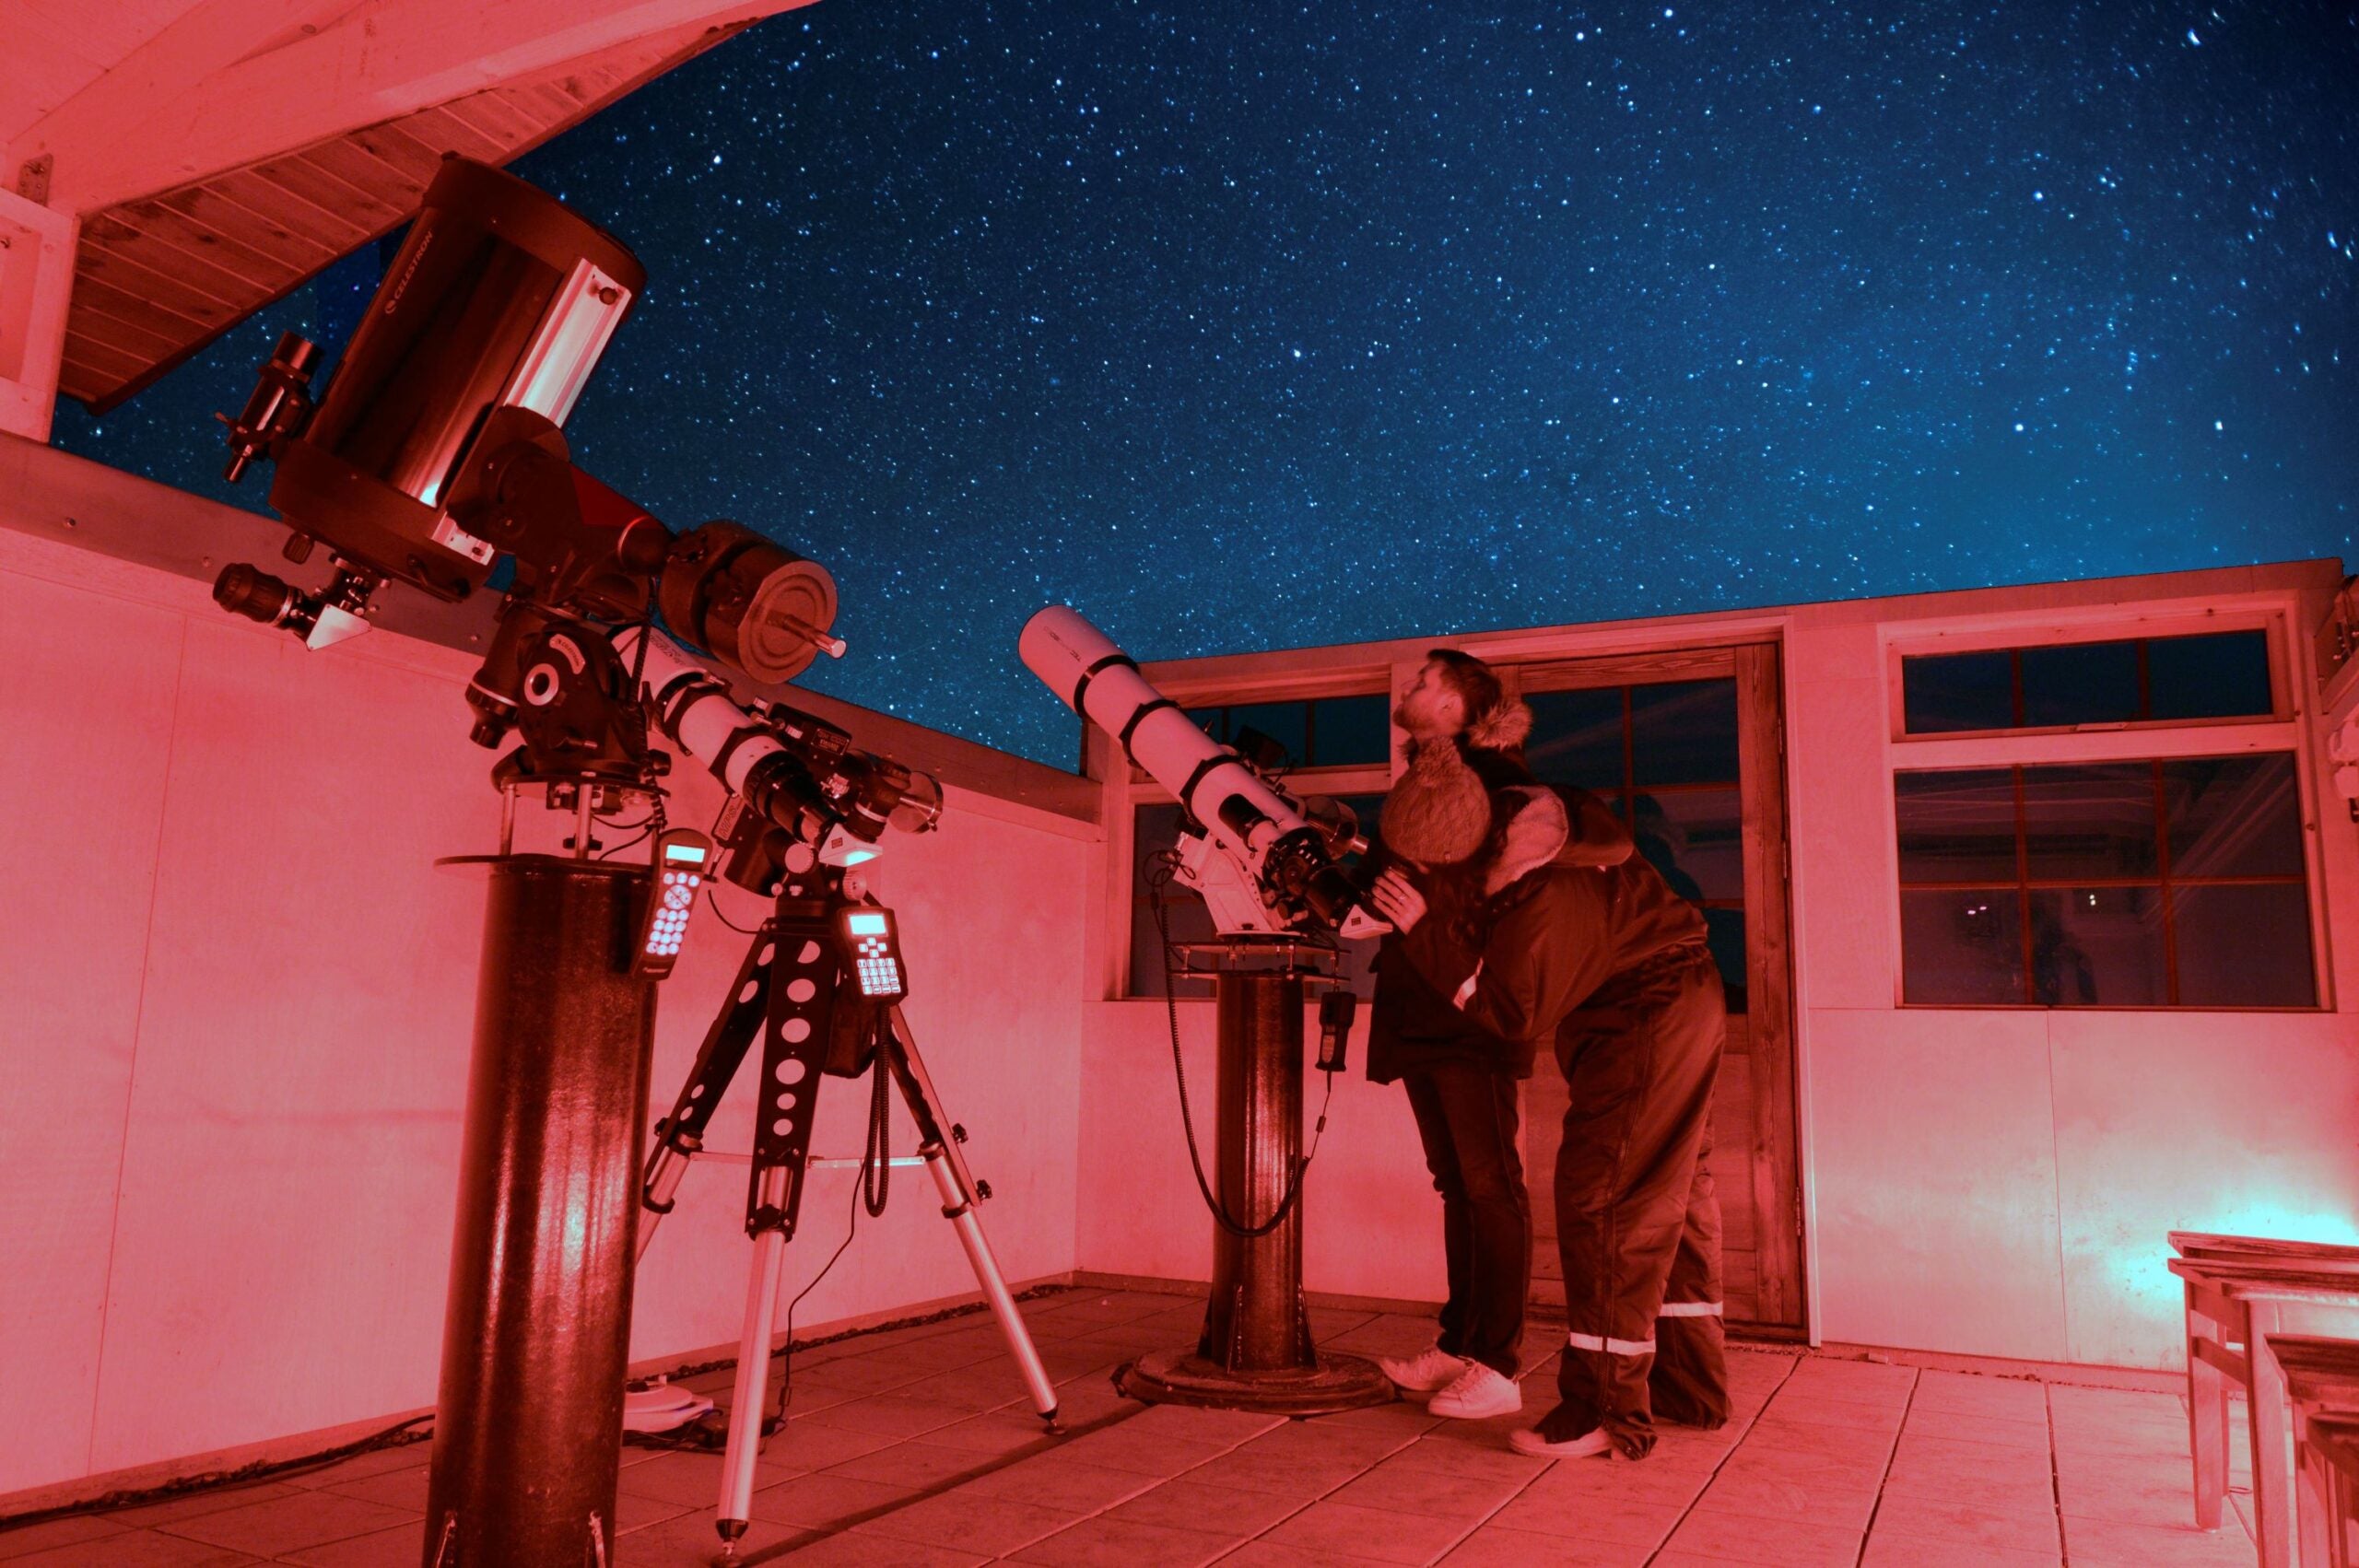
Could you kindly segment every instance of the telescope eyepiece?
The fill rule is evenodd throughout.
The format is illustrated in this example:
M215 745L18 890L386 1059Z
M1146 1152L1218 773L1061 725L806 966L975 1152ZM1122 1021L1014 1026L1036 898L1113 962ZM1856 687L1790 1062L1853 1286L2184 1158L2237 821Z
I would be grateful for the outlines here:
M284 625L299 608L302 597L289 583L250 565L240 563L227 566L218 576L212 591L216 603L223 609L265 625Z

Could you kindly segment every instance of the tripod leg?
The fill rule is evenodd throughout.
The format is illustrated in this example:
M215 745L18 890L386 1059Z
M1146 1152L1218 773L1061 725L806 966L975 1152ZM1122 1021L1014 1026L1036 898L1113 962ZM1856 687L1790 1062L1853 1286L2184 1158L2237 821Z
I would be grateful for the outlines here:
M1052 1430L1056 1429L1058 1397L976 1215L974 1197L962 1188L942 1144L930 1142L920 1149L942 1198L945 1217L951 1220L978 1280L987 1296L1012 1356L1016 1361L1038 1412Z
M756 1236L743 1338L736 1369L716 1525L717 1530L731 1551L748 1528L750 1500L767 1398L767 1385L778 1286L787 1238L781 1230L765 1229Z
M657 1148L649 1158L642 1184L642 1211L637 1241L637 1257L643 1258L663 1221L674 1205L672 1200L694 1151L674 1141L667 1129L659 1129Z
M767 1017L745 1224L757 1248L734 1391L717 1527L729 1549L746 1532L756 1459L763 1422L775 1305L785 1247L796 1227L837 983L836 960L825 919L783 912L764 926L763 948L772 947L780 971L805 970L762 988L742 983L732 1018L761 999ZM709 1118L711 1106L701 1102L696 1108ZM681 1121L700 1134L704 1123Z
M952 1222L1042 1420L1054 1429L1059 1399L981 1227L974 1208L986 1190L973 1180L955 1145L963 1133L944 1121L932 1082L899 1007L890 1009L882 1052L910 1109L921 1139L920 1152L935 1181L946 1218Z
M732 986L731 998L712 1023L670 1114L658 1123L641 1184L642 1216L638 1234L638 1252L643 1257L662 1220L673 1209L675 1194L691 1159L703 1149L703 1134L723 1094L761 1028L768 1012L770 970L780 938L768 923L751 942Z

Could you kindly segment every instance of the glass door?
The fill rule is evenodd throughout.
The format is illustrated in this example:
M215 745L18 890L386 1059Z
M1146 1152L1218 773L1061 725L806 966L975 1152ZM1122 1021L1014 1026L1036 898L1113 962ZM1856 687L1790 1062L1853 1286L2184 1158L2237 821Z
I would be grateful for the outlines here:
M1752 1329L1798 1333L1804 1329L1782 766L1777 648L1757 646L1520 667L1521 694L1535 716L1527 758L1543 779L1592 791L1630 825L1640 852L1702 912L1727 990L1731 1021L1715 1099L1712 1168L1723 1213L1727 1317ZM1543 1058L1529 1088L1525 1141L1534 1223L1534 1304L1560 1309L1566 1298L1556 1249L1553 1179L1567 1088L1552 1058Z

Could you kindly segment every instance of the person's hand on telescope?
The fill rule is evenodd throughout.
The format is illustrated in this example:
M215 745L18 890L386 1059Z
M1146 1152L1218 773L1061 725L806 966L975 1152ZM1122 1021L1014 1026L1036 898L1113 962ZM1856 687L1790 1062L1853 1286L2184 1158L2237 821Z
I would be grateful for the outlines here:
M1399 870L1389 869L1379 875L1370 890L1370 898L1379 913L1402 934L1408 933L1426 914L1428 907L1426 898Z

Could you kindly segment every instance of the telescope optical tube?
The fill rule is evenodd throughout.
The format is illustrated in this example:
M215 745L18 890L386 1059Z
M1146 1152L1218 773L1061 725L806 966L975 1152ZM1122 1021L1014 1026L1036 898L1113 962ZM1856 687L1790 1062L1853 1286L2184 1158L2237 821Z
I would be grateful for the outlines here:
M637 656L636 638L647 638L643 676L651 713L660 729L759 816L818 851L823 861L841 866L874 858L873 845L888 827L921 833L933 827L943 805L940 786L933 777L851 745L850 734L808 715L782 708L760 718L737 703L719 677L683 658L661 638L634 627L616 639L626 661Z
M1082 615L1066 606L1050 606L1035 614L1020 634L1019 651L1025 664L1073 709L1116 738L1130 759L1165 787L1221 849L1248 872L1263 899L1286 925L1306 913L1327 926L1339 926L1358 898L1358 892L1329 855L1323 833L1304 816L1297 802L1247 766L1234 749L1215 742L1172 700L1162 696L1124 652Z
M462 599L489 578L499 548L464 528L447 510L451 493L495 411L523 408L561 428L613 333L644 290L645 270L625 246L548 195L500 170L449 155L427 188L410 228L309 421L293 439L275 443L277 469L269 501L292 528L378 576L408 583L447 602ZM288 379L301 360L299 355L264 373Z

